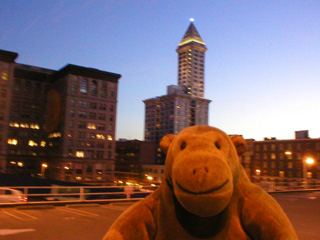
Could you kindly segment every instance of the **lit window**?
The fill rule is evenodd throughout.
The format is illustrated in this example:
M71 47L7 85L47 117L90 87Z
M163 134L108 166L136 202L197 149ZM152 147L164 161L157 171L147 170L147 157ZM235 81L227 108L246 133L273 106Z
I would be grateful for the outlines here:
M37 124L30 124L30 128L35 129L40 129L39 125Z
M49 138L56 138L61 137L61 133L60 132L57 132L49 134Z
M108 140L112 141L113 139L111 135L109 135L107 136L107 140Z
M7 143L11 145L17 145L18 144L18 140L16 139L8 139Z
M10 127L14 127L19 128L20 127L19 123L15 122L10 122L9 125Z
M279 177L284 177L284 171L279 171Z
M45 141L41 141L40 145L41 147L45 147L46 146L46 142Z
M105 140L105 136L102 134L96 134L96 138L98 139Z
M3 72L2 75L2 79L7 81L8 79L8 73L7 72Z
M96 129L96 124L94 123L88 123L87 126L88 129Z
M84 151L76 151L76 157L80 158L84 158Z
M29 124L23 123L21 123L20 126L22 128L29 128Z
M29 140L28 145L32 147L34 146L38 146L38 144L32 140Z

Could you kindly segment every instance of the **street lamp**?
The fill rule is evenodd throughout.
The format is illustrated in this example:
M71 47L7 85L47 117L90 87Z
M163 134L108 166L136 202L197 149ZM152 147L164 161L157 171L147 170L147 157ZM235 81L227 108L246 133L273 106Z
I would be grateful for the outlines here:
M47 164L43 163L41 166L41 177L44 178L45 170L48 166Z
M308 184L307 181L307 171L308 165L312 165L314 163L314 159L310 157L309 157L303 161L303 178L305 183L305 187L306 189Z

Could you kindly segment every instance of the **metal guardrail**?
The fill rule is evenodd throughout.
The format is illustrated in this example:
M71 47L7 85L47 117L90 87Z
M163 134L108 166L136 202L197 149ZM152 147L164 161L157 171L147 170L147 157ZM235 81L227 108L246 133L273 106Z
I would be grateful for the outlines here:
M0 202L0 205L27 204L65 203L97 202L105 202L141 200L154 191L158 187L150 186L145 186L140 185L136 186L36 186L38 187L30 186L11 186L7 188L19 190L28 198L28 202L13 202L7 203ZM320 190L320 182L265 182L255 183L269 193L299 191L309 191Z
M320 182L274 182L262 181L260 182L255 184L259 185L261 188L270 193L275 192L279 192L284 191L288 192L293 191L305 191L320 190Z
M11 186L7 188L19 190L28 198L27 202L22 202L0 203L0 205L17 204L32 204L51 203L55 203L88 202L100 202L117 201L140 200L142 199L154 191L157 187L149 186L143 186L140 185L136 186L40 186L36 187L32 186Z

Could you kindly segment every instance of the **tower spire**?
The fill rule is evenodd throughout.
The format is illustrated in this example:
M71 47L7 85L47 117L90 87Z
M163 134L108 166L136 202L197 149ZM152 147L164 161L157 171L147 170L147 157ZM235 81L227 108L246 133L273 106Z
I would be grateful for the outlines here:
M194 42L199 43L205 45L204 41L203 41L193 23L194 19L192 17L190 20L190 24L180 43L179 42L179 46L181 46L191 42Z

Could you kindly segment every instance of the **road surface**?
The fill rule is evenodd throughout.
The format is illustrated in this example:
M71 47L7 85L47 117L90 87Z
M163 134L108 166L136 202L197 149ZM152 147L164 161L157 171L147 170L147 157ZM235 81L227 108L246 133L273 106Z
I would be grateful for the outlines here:
M26 208L18 207L12 207L0 208L0 240L54 240L58 239L65 240L100 240L117 217L126 209L134 203L131 202L120 202L108 204L87 204L63 206L30 207ZM314 192L312 193L278 193L272 195L280 204L283 208L292 222L298 235L300 240L313 240L320 239L320 192Z

